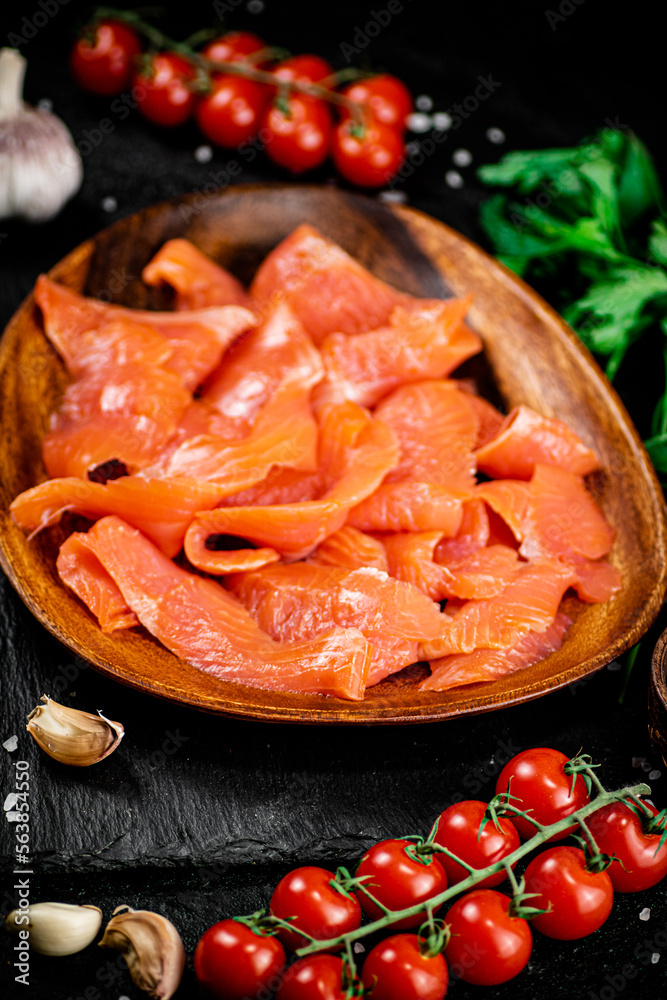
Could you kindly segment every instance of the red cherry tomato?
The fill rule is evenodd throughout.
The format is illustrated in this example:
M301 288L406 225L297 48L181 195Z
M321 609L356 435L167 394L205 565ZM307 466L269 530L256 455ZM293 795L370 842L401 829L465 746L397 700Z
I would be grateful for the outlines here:
M329 152L332 126L328 109L323 102L305 95L295 94L289 98L289 115L284 114L275 103L266 108L262 124L262 135L267 155L276 163L297 174L314 168L323 162Z
M358 878L370 876L364 884L375 898L391 910L405 909L444 891L447 887L447 879L444 869L437 858L431 855L414 857L414 845L403 839L383 841L373 846L362 858L357 871ZM380 908L367 898L362 887L359 891L360 901L365 913L374 920L382 915ZM394 929L406 929L416 927L424 921L424 910L393 925Z
M302 959L296 962L285 971L282 981L275 995L276 1000L348 1000L349 994L343 987L343 962L340 957L327 954L317 954Z
M175 52L165 52L151 56L148 63L134 79L139 111L149 120L162 126L176 126L182 124L189 118L195 104L195 96L189 86L195 75L193 65Z
M359 927L361 922L361 910L357 898L352 894L346 894L331 885L335 877L332 872L318 867L306 866L288 873L278 884L271 897L270 908L272 914L284 920L292 918L295 927L318 939L337 937ZM282 928L277 933L285 945L294 950L305 945L308 940L301 935Z
M77 83L86 90L99 95L110 96L119 94L129 86L135 57L140 53L142 48L140 38L134 30L123 22L115 20L102 20L90 26L74 44L70 57L70 69Z
M233 31L209 42L201 52L207 58L214 61L234 62L245 61L249 55L266 48L264 41L253 33L241 31Z
M496 786L496 793L506 791L511 780L512 805L530 812L538 821L545 825L551 824L566 817L589 801L589 797L583 777L578 774L571 794L573 776L565 773L564 767L568 759L565 754L551 748L532 748L520 753L510 760L500 773ZM536 833L535 826L521 817L512 815L511 820L523 839L528 839ZM576 825L572 825L565 831L552 837L553 841L563 839L576 829Z
M495 985L503 983L514 977L526 966L532 952L532 934L526 919L511 916L509 912L510 898L494 890L476 890L461 897L448 911L445 919L450 928L451 938L445 949L445 954L451 972L468 983L479 985Z
M382 941L372 949L365 961L362 972L362 982L372 1000L443 1000L447 992L449 978L447 966L443 955L428 956L421 953L418 935L401 934L392 936Z
M214 925L204 933L197 945L194 956L195 973L199 983L208 993L219 1000L247 1000L275 988L285 964L285 951L276 937L258 934L246 925L232 919L226 919Z
M667 873L667 841L660 846L661 832L645 832L642 820L629 805L623 802L615 802L603 807L587 819L587 824L602 852L618 857L606 870L615 891L628 892L641 891L658 883ZM644 803L653 816L658 815L658 810L649 803Z
M587 870L584 852L577 847L559 846L544 851L530 862L525 872L526 892L538 894L530 901L530 905L550 911L532 918L532 925L546 936L562 940L574 940L591 934L603 924L611 911L613 903L613 887L607 871L591 872Z
M335 72L328 62L316 55L302 54L287 59L277 64L271 71L278 79L307 83L317 83L330 76Z
M400 131L405 129L405 118L413 111L413 101L409 90L399 79L387 74L381 74L349 85L342 91L344 95L368 108L371 115L376 121ZM344 117L348 117L349 112L343 111Z
M266 89L253 81L237 76L220 74L213 77L211 92L198 101L195 110L195 116L200 129L206 137L216 144L227 147L235 147L258 133L262 112L266 102Z
M388 183L401 167L405 153L403 140L398 131L381 123L372 121L366 127L362 137L356 136L353 131L354 126L350 119L339 123L334 134L333 145L333 157L336 168L351 183L365 187L377 187Z
M519 846L519 837L515 828L506 816L499 818L499 830L490 819L479 834L487 804L473 799L452 805L440 815L435 841L448 849L476 868L483 868L503 859ZM437 854L438 859L446 871L449 886L461 881L469 875L465 868L443 854ZM501 871L497 874L489 876L478 884L475 888L490 888L499 884L506 878L505 872Z

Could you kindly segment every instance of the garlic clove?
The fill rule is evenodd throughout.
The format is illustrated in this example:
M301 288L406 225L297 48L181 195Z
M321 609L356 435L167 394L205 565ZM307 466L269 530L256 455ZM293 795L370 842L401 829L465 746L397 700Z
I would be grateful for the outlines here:
M118 906L106 928L100 946L115 949L125 956L134 983L142 990L146 991L153 1000L169 1000L179 986L185 966L185 952L180 936L172 923L158 913L142 910L134 910L129 907Z
M0 51L0 219L17 216L32 222L44 221L54 216L81 186L83 175L82 161L71 135L63 121L51 112L32 108L23 102L22 95L26 61L17 50L3 47Z
M97 935L102 923L102 912L98 907L90 905L76 905L53 902L44 902L31 905L22 909L12 911L5 920L5 927L9 932L18 933L22 930L29 932L29 946L36 952L50 956L65 956L79 952L89 945Z
M45 703L36 707L29 715L26 728L41 748L51 757L65 764L76 766L89 766L102 760L116 749L124 735L124 728L120 723L109 720L100 713L96 715L64 706L43 695L41 701Z

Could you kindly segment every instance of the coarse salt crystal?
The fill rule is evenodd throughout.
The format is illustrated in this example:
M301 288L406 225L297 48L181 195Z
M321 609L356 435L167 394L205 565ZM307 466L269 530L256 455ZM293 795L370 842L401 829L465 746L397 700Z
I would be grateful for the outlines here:
M13 735L3 742L2 746L9 752L12 752L16 750L18 745L18 735Z
M657 964L660 959L660 954L656 952L657 953L652 953L651 958L651 963L653 964Z
M194 158L201 163L207 163L212 159L213 151L211 147L207 145L201 145L194 150Z
M650 918L650 912L651 914L650 908L646 907L640 911L639 915L639 919L643 921L648 921Z
M265 6L263 0L251 0L247 5L247 10L252 14L258 14L262 12Z
M53 107L53 103L51 99L43 98L38 101L36 106L39 111L43 111L48 112L52 111Z
M464 183L462 176L455 170L446 171L445 177L445 181L450 188L460 189Z
M608 664L607 669L611 672L615 672L620 670L622 666L621 662L617 660L613 660L612 662Z
M658 780L661 776L661 771L657 769L653 769L655 770L651 770L648 776L649 780L653 781Z
M412 141L406 145L406 152L408 156L414 155L420 152L421 147L419 141Z
M17 793L12 792L7 795L3 805L3 808L5 812L12 810L17 801Z
M419 95L415 101L415 105L418 111L427 112L431 110L433 106L433 102L431 98L427 95Z
M360 942L355 942L353 948L353 949L356 954L360 954L364 952L365 952L365 946Z
M106 196L108 197L103 198L101 204L103 211L110 213L115 211L117 208L117 201L115 197L111 196Z
M451 126L453 121L451 115L446 112L436 112L432 118L434 128L441 131L447 131Z
M486 130L486 135L487 139L494 144L500 144L504 142L506 137L504 132L500 128L492 127Z
M416 133L424 133L430 130L433 121L429 115L419 112L414 112L406 117L406 124L409 130Z
M465 149L458 149L453 153L452 159L455 165L459 167L467 167L472 161L473 157L469 150Z
M378 193L378 200L387 203L405 203L407 200L407 194L403 191L384 190Z

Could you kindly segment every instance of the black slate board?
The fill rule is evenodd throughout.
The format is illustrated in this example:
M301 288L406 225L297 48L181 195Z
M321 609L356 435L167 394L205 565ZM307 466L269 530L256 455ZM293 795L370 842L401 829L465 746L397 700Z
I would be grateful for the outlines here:
M101 678L38 627L4 579L0 588L0 660L2 664L0 742L17 733L20 746L11 754L0 748L2 788L10 792L16 758L29 761L31 777L31 899L97 903L107 918L119 902L161 911L178 925L190 957L200 933L215 920L265 905L276 882L291 867L307 863L351 865L375 839L423 831L454 797L488 798L506 756L530 745L552 745L572 754L582 747L601 763L609 786L633 782L664 766L647 743L646 686L651 640L644 642L623 706L617 705L624 673L612 668L534 703L476 718L412 727L340 729L272 726L215 719L146 698ZM376 40L360 48L358 63L393 70L443 111L472 92L480 75L501 82L495 94L401 185L410 203L481 241L475 216L484 191L474 178L474 166L497 158L502 149L571 144L610 120L633 127L665 165L660 88L651 70L659 42L635 6L633 22L622 25L623 51L641 60L642 74L618 73L617 30L606 5L589 0L545 10L531 3L518 12L505 7L448 11L448 31L436 31L433 7L408 2ZM122 121L105 103L78 93L66 74L64 60L73 24L87 12L69 3L20 47L30 62L27 99L50 98L79 143L89 141L84 188L57 220L37 228L0 222L0 319L4 324L36 277L80 241L115 219L155 201L205 185L231 158L219 150L205 166L192 157L201 140L192 127L162 133L133 115ZM565 945L538 938L529 967L518 979L487 994L499 998L564 998L660 997L667 979L667 893L659 888L619 899L605 927L590 939ZM125 724L127 736L114 756L90 770L66 769L39 752L23 728L26 715L44 692L75 707L101 710ZM0 933L1 995L36 996L46 1000L139 998L116 955L91 948L69 959L32 958L29 991L13 983L11 939ZM228 27L249 28L295 51L315 50L344 66L343 42L353 42L370 17L364 6L342 3L326 10L327 25L315 26L312 6L268 2L259 15L231 2ZM13 827L2 820L3 915L17 903L12 867ZM644 364L641 375L631 368L621 387L640 425L648 416L641 404L652 386ZM211 22L216 5L191 3L170 27L179 36ZM471 150L474 165L460 170L465 187L455 191L443 181L457 147ZM282 173L260 158L243 167L242 181L281 179ZM25 5L4 14L4 35L22 32L35 11ZM506 132L506 147L493 146L484 135L491 125ZM196 997L199 992L189 969L177 997ZM462 1000L482 993L457 981L448 994ZM95 128L110 115L115 128L95 145ZM664 776L652 781L658 805L667 804ZM113 195L118 210L105 213L101 202ZM311 179L328 182L332 171L323 167ZM651 918L639 921L646 906Z

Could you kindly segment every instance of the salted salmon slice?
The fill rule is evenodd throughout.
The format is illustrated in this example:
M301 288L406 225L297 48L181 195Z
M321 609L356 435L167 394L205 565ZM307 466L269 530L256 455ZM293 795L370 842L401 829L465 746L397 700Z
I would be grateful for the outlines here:
M358 630L337 627L314 639L300 642L277 642L268 635L235 597L216 582L193 574L174 564L145 537L119 518L111 516L98 521L88 534L92 550L118 586L128 605L147 629L174 654L216 678L272 690L324 694L355 700L363 698L371 656L370 644Z
M186 529L196 511L214 507L220 498L221 488L211 484L190 480L145 479L137 476L126 476L103 484L71 478L49 480L20 494L10 505L10 512L15 522L32 535L59 521L66 510L72 510L87 517L96 518L112 514L120 516L139 529L168 556L173 557L181 550Z
M167 341L170 349L169 359L161 364L180 376L186 388L192 391L218 366L224 352L239 335L257 323L255 314L240 306L220 306L180 313L137 310L109 304L82 296L40 274L35 287L35 298L42 311L46 335L63 359L69 370L76 374L99 363L95 348L95 338L90 336L90 331L110 326L111 334L102 334L102 352L107 364L110 345L119 345L118 330L127 324L127 334L124 349L140 360L140 345L130 346L138 326L147 327ZM141 344L146 343L146 332L141 334ZM156 342L152 341L151 351L156 350Z
M327 537L343 525L350 509L375 490L386 474L398 462L398 443L394 434L387 426L353 403L346 403L341 406L329 408L320 428L320 469L331 484L319 499L288 504L260 506L229 506L195 516L187 534L185 546L189 560L196 566L198 555L205 547L207 538L213 534L226 534L244 538L261 547L273 548L292 561L308 555Z
M520 480L505 479L479 483L475 490L475 496L481 498L504 522L510 530L517 541L522 541L524 536L524 523L530 500L530 488L528 484Z
M439 543L435 551L435 560L445 565L452 561L464 559L487 545L490 537L490 524L486 506L481 500L473 499L462 502L462 515L459 528L454 538L443 538Z
M420 647L420 656L429 660L458 653L469 653L476 649L504 649L514 644L530 631L544 632L554 620L563 595L576 579L576 574L571 567L553 559L533 564L529 562L523 566L514 580L508 584L500 594L485 600L471 600L448 620L443 637L432 642L423 643Z
M311 563L296 563L286 566L274 566L251 573L244 573L228 578L224 583L255 618L262 629L279 641L293 641L311 638L337 625L360 630L373 648L368 684L372 684L415 661L417 653L417 640L429 635L435 637L442 633L443 621L438 606L409 584L397 581L378 569L366 567L352 570L342 567L316 565Z
M560 648L571 621L565 614L558 613L553 622L544 632L530 631L509 648L500 650L490 649L479 649L469 653L448 656L431 661L432 675L418 686L421 691L443 691L460 686L490 681L535 664Z
M485 398L475 393L469 393L469 401L478 419L478 430L474 448L479 449L497 436L505 419L503 414Z
M60 548L56 563L58 573L63 582L69 586L98 619L102 631L108 633L117 630L135 627L140 624L138 619L128 606L119 589L88 544L86 533L74 533L67 538Z
M469 489L475 482L476 462L472 450L477 435L478 420L467 395L451 383L438 380L425 380L402 386L385 398L375 409L375 416L393 429L399 441L401 452L399 465L386 476L386 483L404 480L425 480L433 484L461 490Z
M503 422L496 436L476 451L479 470L494 478L530 479L536 464L553 465L577 475L584 476L600 467L599 459L592 449L588 448L568 425L559 419L544 417L525 405L513 409Z
M605 518L581 477L561 468L537 464L535 468L529 485L529 501L524 519L524 539L520 551L526 559L540 558L545 554L568 558L573 553L595 560L608 554L614 541L615 533Z
M469 493L459 492L431 483L408 480L395 483L383 483L366 499L351 510L347 519L348 524L365 532L390 532L439 530L442 536L453 537L459 529L461 522L463 501L469 498Z
M218 536L209 536L203 548L197 547L195 556L197 568L213 575L223 575L256 570L280 561L282 556L273 548L251 548L246 541L239 546L239 540L231 536L220 535Z
M399 306L392 313L387 326L353 336L337 332L325 337L320 347L326 375L314 392L315 407L348 399L370 408L390 392L405 383L444 377L466 360L480 351L482 346L480 338L462 322L471 304L470 296L462 299L436 300L416 300L408 306Z
M322 494L324 479L319 471L312 472L277 466L271 469L265 479L253 486L235 493L221 500L220 506L266 506L281 505L314 500Z
M383 542L349 525L345 525L332 534L319 545L310 558L310 562L328 566L336 566L351 569L369 567L388 572L388 565L386 553Z
M163 445L165 428L163 423L159 424L144 415L99 413L90 416L84 421L58 423L44 438L42 449L44 463L49 475L59 478L76 477L83 480L89 471L109 461L115 460L123 463L131 473L138 472L158 455Z
M176 238L165 242L142 272L142 280L149 286L169 285L175 290L175 310L191 310L214 306L236 305L252 308L251 301L242 284L228 271L217 264L186 239Z
M480 549L461 558L452 560L447 563L436 561L436 553L442 536L440 532L414 532L383 536L383 541L391 575L414 585L434 601L440 601L446 598L477 599L492 597L500 593L519 574L520 565L516 551L500 545Z
M280 387L286 385L299 385L304 389L313 387L324 377L324 366L320 355L303 327L287 303L280 301L266 310L262 323L235 342L225 354L220 365L211 375L202 389L202 399L221 413L233 419L246 421L248 429L260 410Z
M285 384L279 388L256 418L252 428L246 436L232 441L214 433L199 434L181 441L174 447L168 444L164 452L153 464L143 471L143 475L173 477L189 477L225 485L227 495L249 487L263 480L273 465L279 465L309 471L317 470L318 426L313 415L310 403L310 389L297 384Z
M622 588L622 576L619 570L605 559L595 561L581 557L574 556L569 560L574 567L578 579L573 583L573 587L580 599L588 603L603 603L611 599Z
M292 307L317 346L328 333L339 332L348 335L359 334L385 324L394 308L409 297L376 278L338 245L327 239L311 225L302 224L267 255L257 272L250 288L251 298L263 311L278 299L285 299Z

